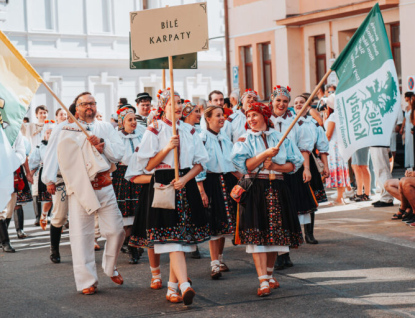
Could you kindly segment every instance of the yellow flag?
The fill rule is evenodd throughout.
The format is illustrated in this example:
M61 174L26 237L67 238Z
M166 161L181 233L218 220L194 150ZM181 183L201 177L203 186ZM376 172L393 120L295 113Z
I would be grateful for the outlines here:
M13 145L31 101L41 83L41 77L14 46L2 31L0 31L0 125L0 129L4 129L6 135L11 145Z

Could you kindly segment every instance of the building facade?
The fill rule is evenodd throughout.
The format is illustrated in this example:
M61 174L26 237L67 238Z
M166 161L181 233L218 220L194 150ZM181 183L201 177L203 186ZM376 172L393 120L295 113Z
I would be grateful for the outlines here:
M162 87L162 70L130 70L129 59L129 12L197 2L202 1L171 0L26 0L0 0L0 28L46 81L68 107L75 96L84 91L90 91L97 99L98 109L107 121L114 112L120 97L126 97L130 103L134 103L135 96L139 92L147 91L156 99L157 91ZM206 98L209 92L215 89L224 90L226 85L225 53L224 38L223 0L213 0L208 2L208 15L210 44L210 51L198 53L198 70L175 70L175 89L184 97L196 102L201 98ZM50 117L60 106L42 85L32 102L29 117L34 120L34 109L37 105L46 104L50 111Z
M376 1L366 0L329 0L228 0L231 67L239 72L234 77L234 88L252 88L258 91L262 99L268 99L273 86L277 84L292 87L294 96L306 92L311 92L330 67L374 5L379 3L383 16L401 86L402 92L415 89L409 89L407 83L410 76L415 74L415 62L412 57L415 44L412 37L415 21L411 17L415 10L415 2L411 0L380 0ZM335 75L330 81L336 81Z

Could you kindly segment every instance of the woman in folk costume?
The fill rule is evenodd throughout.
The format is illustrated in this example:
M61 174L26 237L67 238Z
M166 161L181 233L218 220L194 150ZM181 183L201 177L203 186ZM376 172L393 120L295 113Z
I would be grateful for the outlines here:
M301 167L303 159L299 150L294 143L286 138L279 149L275 148L283 135L274 130L270 120L271 112L269 107L261 103L255 103L246 111L248 131L235 143L232 152L232 162L239 171L245 175L243 182L245 190L252 183L247 195L245 203L239 205L239 226L236 230L235 241L240 237L240 243L246 245L246 252L252 254L260 283L260 287L257 292L258 296L266 296L271 293L271 289L278 288L279 284L272 275L274 263L278 252L287 252L290 247L297 248L303 241L299 220L293 209L292 200L287 186L283 178L284 173L293 173Z
M201 129L199 124L202 117L201 108L198 106L192 103L188 100L184 100L182 118L182 120L190 130L195 129L197 134L201 134Z
M206 169L196 177L204 205L208 210L209 222L212 236L209 244L211 259L211 279L219 279L222 275L220 269L220 239L226 235L234 235L237 205L235 201L231 199L230 193L237 182L241 175L235 168L231 160L231 156L233 144L227 137L220 133L225 121L223 108L219 106L209 106L204 113L204 118L206 122L206 129L202 130L200 137L209 155L209 160L206 165Z
M297 122L287 137L299 148L304 159L304 163L295 174L285 174L284 178L290 190L294 209L297 213L301 224L307 224L311 222L311 218L310 213L314 212L317 208L318 204L309 183L311 179L310 164L310 154L313 150L314 146L312 137L308 135L306 130L302 129ZM287 109L291 100L290 87L284 87L279 85L275 87L270 100L272 106L273 114L271 118L275 128L278 132L283 133L286 131L294 119L294 115ZM293 266L288 253L283 255L279 255L277 260L276 269L282 269L286 266L289 267Z
M247 89L242 95L240 100L240 104L235 112L227 118L224 127L224 131L231 141L234 143L238 140L240 136L246 133L245 126L246 122L246 118L245 113L252 103L257 102L259 97L257 92L251 89Z
M298 123L300 129L304 130L306 135L312 137L313 147L313 154L310 154L309 164L312 177L311 176L310 184L318 203L324 202L328 201L322 180L322 177L327 178L329 174L328 162L327 158L329 149L329 143L324 131L324 130L314 118L305 110L302 114L302 116ZM318 241L313 236L314 228L315 212L311 212L311 223L304 224L304 233L306 242L310 244L318 244ZM294 103L294 109L296 113L300 112L307 100L306 96L300 95L295 98ZM320 174L315 161L317 157L316 150L318 150L321 161L324 165L322 173Z
M117 165L117 169L112 174L112 181L117 199L118 206L123 216L124 229L126 233L127 243L131 234L131 229L134 221L135 209L138 203L141 190L141 185L130 182L124 178L130 159L139 146L143 135L146 129L144 126L138 125L135 115L135 109L128 107L122 107L117 111L118 117L118 125L119 129L117 133L123 141L125 148L125 152L123 157ZM129 264L137 264L140 256L137 247L128 246L130 257Z
M204 121L204 117L202 117L202 111L203 107L192 103L188 100L184 100L183 107L182 119L184 126L188 128L191 132L193 128L196 130L196 134L193 136L197 136L201 133L203 125L201 125L201 117ZM197 245L195 251L191 253L191 257L195 259L200 259L201 256Z
M182 105L178 94L167 89L159 95L159 103L161 114L161 119L155 121L147 128L136 156L137 160L131 170L139 171L135 175L152 174L147 205L147 211L146 228L148 244L153 245L155 254L170 253L170 275L166 297L171 303L183 302L187 306L192 303L195 293L188 280L185 252L191 252L196 250L196 244L210 239L208 222L205 209L196 183L195 178L203 169L202 165L208 161L208 154L199 139L195 137L195 130L189 131L180 121L182 114ZM175 172L174 151L176 147L178 152L180 178L175 181ZM173 137L172 120L177 122L177 135ZM175 99L175 112L171 108L171 98ZM127 173L126 177L130 179L134 176ZM168 197L170 200L162 200Z
M43 139L40 144L35 147L31 154L29 158L29 167L33 176L34 182L33 186L32 191L33 196L37 196L38 202L44 202L43 207L42 213L40 219L40 225L43 230L46 230L47 224L47 219L48 213L52 207L52 198L51 194L47 190L47 186L42 182L41 177L43 169L43 162L50 135L52 130L55 125L55 120L46 120L44 126Z

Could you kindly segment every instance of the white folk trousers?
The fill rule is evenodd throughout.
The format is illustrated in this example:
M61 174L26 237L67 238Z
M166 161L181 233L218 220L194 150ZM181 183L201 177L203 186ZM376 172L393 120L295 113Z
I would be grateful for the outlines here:
M15 208L17 201L17 193L12 193L11 198L6 207L7 208L2 211L0 211L0 220L3 220L8 218L12 218L13 212Z
M99 226L101 234L106 240L106 242L103 254L102 267L106 276L113 277L119 253L125 237L125 232L123 228L123 224L122 215L118 207L112 184L100 190L95 190L95 194L101 206L96 212L89 214L84 210L74 195L69 195L69 215L70 225L69 230L74 272L76 287L78 291L82 290L98 283L98 279L95 260L94 242L95 230L95 214L98 214Z
M387 180L392 179L392 175L390 171L389 152L389 148L377 147L370 147L370 152L377 184L381 190L381 196L380 201L388 203L393 201L393 197L385 190L384 185Z
M56 187L55 195L52 196L53 204L51 223L54 227L60 228L65 224L68 218L68 198L66 195L66 189L62 178L58 178L56 184L62 184Z

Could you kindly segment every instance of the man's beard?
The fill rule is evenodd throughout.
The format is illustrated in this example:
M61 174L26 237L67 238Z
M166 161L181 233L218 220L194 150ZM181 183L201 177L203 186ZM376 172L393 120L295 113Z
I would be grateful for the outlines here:
M96 116L96 112L92 111L86 111L85 114L85 118L88 119L94 119Z

